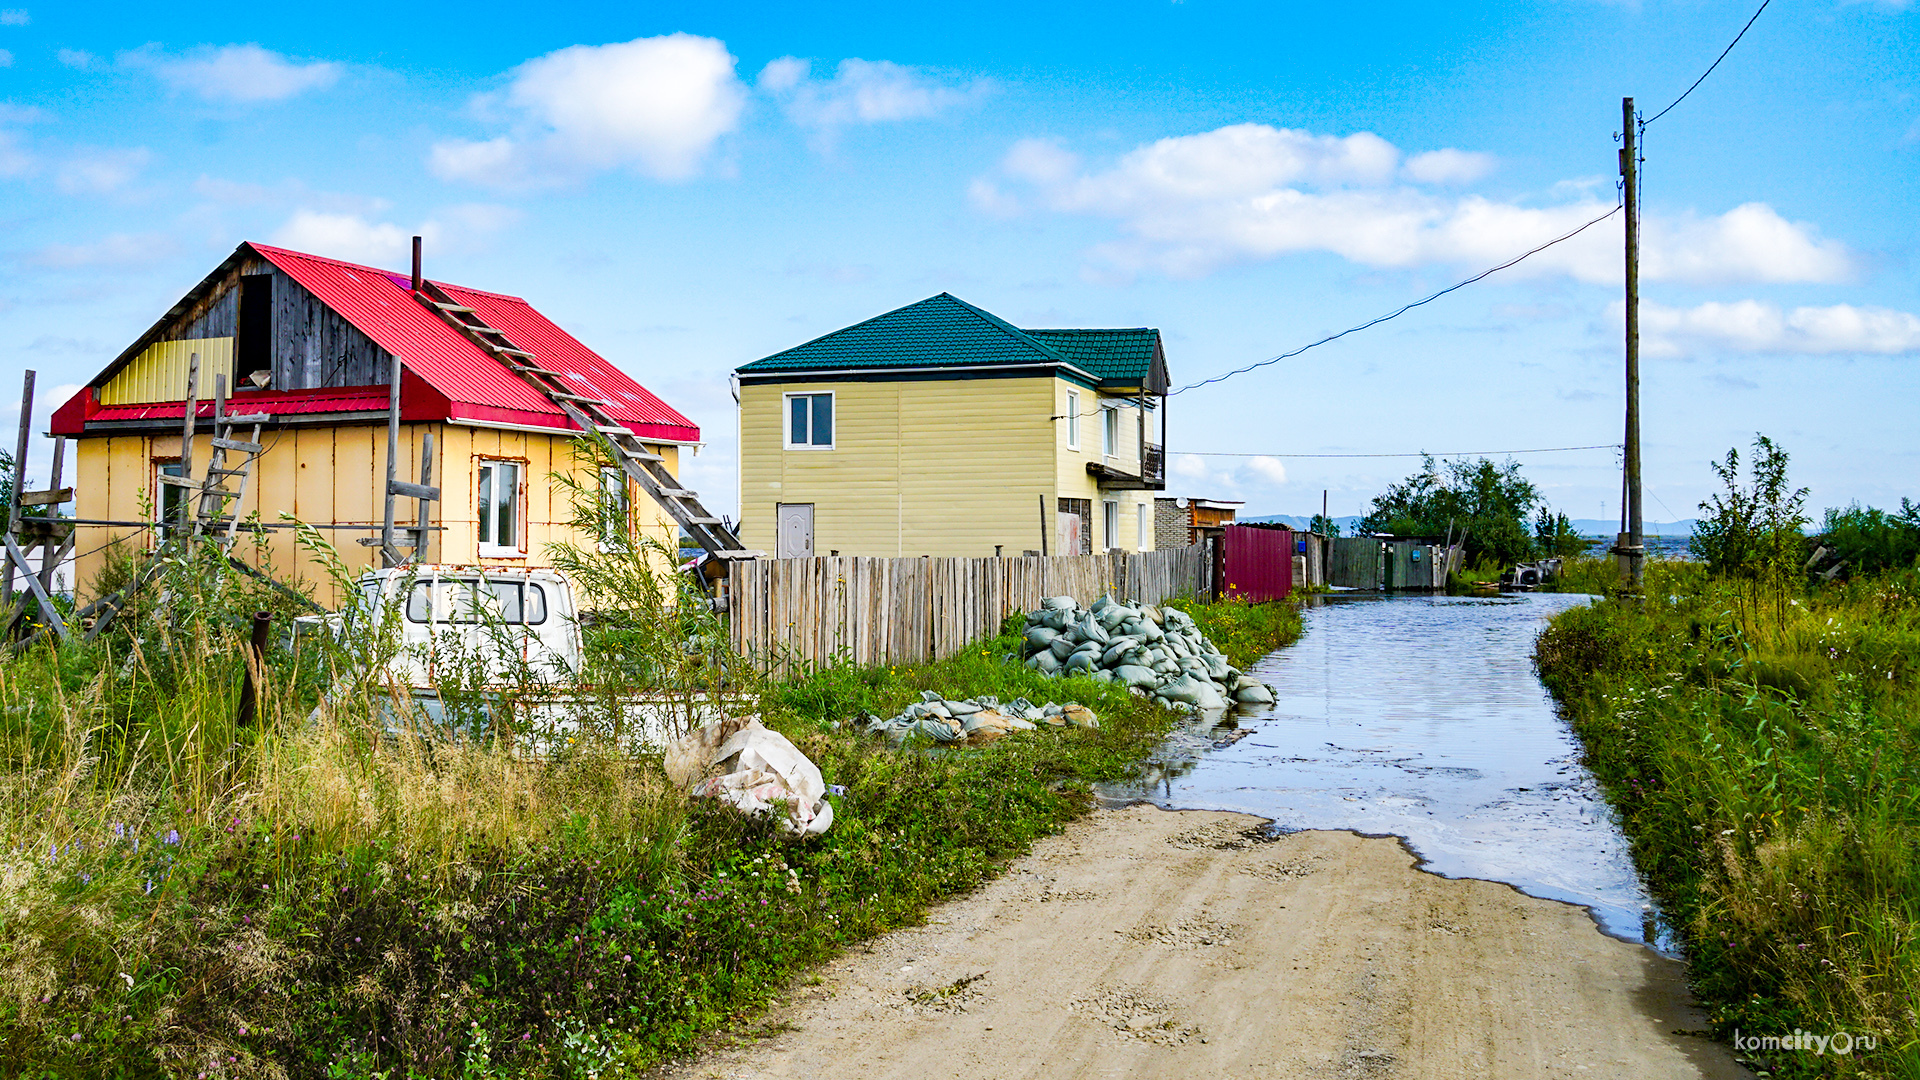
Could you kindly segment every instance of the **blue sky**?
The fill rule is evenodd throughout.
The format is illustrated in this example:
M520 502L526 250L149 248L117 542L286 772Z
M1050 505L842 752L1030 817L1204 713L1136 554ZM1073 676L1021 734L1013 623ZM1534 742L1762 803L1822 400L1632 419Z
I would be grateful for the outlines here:
M42 416L132 340L243 238L400 268L408 235L424 232L432 276L525 297L700 423L709 444L682 471L720 509L734 505L735 419L725 374L741 363L945 289L1023 326L1159 326L1179 385L1300 346L1514 256L1612 206L1621 95L1650 115L1681 94L1753 13L1751 4L1658 2L1344 6L1190 3L1038 5L560 5L553 9L338 4L293 16L273 5L31 5L0 9L0 384L40 371ZM1706 463L1763 431L1787 447L1816 506L1920 497L1920 272L1920 12L1913 4L1778 0L1700 90L1647 129L1644 401L1648 518L1690 517L1712 482ZM1169 412L1176 493L1246 500L1249 513L1316 511L1325 488L1335 515L1357 512L1416 461L1286 455L1495 450L1616 442L1620 426L1618 217L1508 272L1339 343L1174 399ZM1618 514L1617 458L1596 451L1520 458L1554 505L1579 518Z

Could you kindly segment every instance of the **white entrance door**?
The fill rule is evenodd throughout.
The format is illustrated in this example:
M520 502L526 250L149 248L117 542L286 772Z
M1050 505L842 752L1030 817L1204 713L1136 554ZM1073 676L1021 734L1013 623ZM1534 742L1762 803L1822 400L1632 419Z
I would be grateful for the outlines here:
M814 504L778 504L776 508L776 558L814 557Z

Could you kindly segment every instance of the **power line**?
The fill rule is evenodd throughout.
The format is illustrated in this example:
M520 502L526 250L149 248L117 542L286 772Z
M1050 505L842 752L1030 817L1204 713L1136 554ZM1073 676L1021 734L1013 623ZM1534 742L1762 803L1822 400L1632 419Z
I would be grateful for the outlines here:
M1338 332L1289 352L1171 391L1169 397L1225 380L1299 355L1311 349L1390 320L1449 293L1478 282L1497 272L1511 267L1539 252L1570 239L1619 212L1621 208L1617 203L1614 208L1568 232L1503 263L1402 307L1393 312Z
M1764 0L1733 40L1720 55L1693 84L1674 101L1650 118L1640 122L1640 127L1644 128L1660 118L1687 98L1719 65L1739 42L1769 4L1771 0Z
M1402 458L1429 457L1442 458L1508 456L1520 454L1551 453L1603 449L1618 450L1621 443L1579 446L1506 450L1485 450L1436 453L1424 452L1402 453L1265 453L1178 451L1178 453L1196 456L1231 457L1267 457L1301 459Z

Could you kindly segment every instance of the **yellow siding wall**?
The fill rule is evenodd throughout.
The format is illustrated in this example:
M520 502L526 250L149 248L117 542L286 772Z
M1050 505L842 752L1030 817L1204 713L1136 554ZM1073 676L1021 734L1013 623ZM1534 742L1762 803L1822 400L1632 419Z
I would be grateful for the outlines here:
M431 523L446 527L429 541L428 561L477 563L477 459L485 455L524 463L522 498L524 556L516 559L488 558L486 565L548 565L547 545L564 540L590 545L595 539L578 537L567 525L572 513L565 494L549 483L551 472L580 472L597 484L591 469L574 463L570 437L439 424L403 424L399 440L400 477L417 481L422 437L430 429L435 435L433 482L442 489L442 501L432 510ZM357 539L376 535L384 514L387 432L384 425L268 430L241 513L274 524L283 511L309 523L373 525L369 530L322 529L352 573L378 564L377 549L360 545ZM180 436L94 436L76 440L76 518L103 520L152 520L159 497L153 494L155 462L179 457ZM313 585L317 600L330 607L337 602L323 568L297 547L291 530L276 530L259 538L243 535L234 553L285 581ZM97 549L118 538L126 549L142 553L150 547L150 533L132 528L85 527L75 547L83 553L76 568L76 586L84 601L94 596L93 582L110 553ZM635 512L653 538L674 548L675 530L657 523L665 514L636 490L631 494ZM208 435L195 439L194 472L203 476L211 449ZM396 526L415 521L418 502L396 499ZM655 447L671 471L677 464L677 447Z
M1100 499L1093 479L1084 472L1088 454L1066 451L1063 423L1049 419L1064 412L1068 383L1053 377L751 385L741 387L741 488L742 539L749 547L775 554L774 511L777 503L813 503L816 553L868 556L991 556L997 544L1007 556L1041 547L1041 497L1046 499L1048 529L1052 529L1059 496ZM785 394L829 392L835 394L835 447L831 450L784 450ZM1123 502L1120 547L1135 549L1137 505L1144 504L1151 519L1151 493L1127 492L1112 496ZM1099 455L1098 428L1083 420L1082 446ZM1082 408L1091 410L1095 392L1082 388ZM1137 444L1126 466L1137 467Z
M1093 501L1092 521L1083 524L1083 529L1090 529L1095 553L1118 547L1128 551L1153 549L1153 491L1115 491L1102 494L1094 477L1085 471L1088 462L1099 462L1120 471L1136 475L1140 472L1140 411L1134 399L1104 398L1093 390L1055 379L1055 416L1067 416L1069 392L1078 392L1080 420L1078 449L1069 449L1066 420L1056 422L1058 496ZM1098 413L1102 401L1119 403L1118 455L1103 454L1103 417ZM1103 499L1120 503L1118 536L1106 536ZM1144 513L1148 522L1145 548L1139 545L1138 521ZM1149 410L1147 440L1153 442L1159 434L1152 426L1156 416Z
M189 359L196 352L200 358L197 392L201 400L214 397L214 377L215 373L227 375L230 392L234 339L230 337L155 342L100 388L101 404L110 405L163 401L185 400Z

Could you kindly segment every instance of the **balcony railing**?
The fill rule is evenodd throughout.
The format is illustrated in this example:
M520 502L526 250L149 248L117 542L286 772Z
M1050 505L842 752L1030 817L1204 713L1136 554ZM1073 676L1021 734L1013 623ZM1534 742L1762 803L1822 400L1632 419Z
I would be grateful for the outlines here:
M1141 470L1138 474L1100 462L1087 462L1086 469L1088 474L1094 477L1103 490L1163 490L1165 486L1164 461L1163 447L1155 444L1147 444L1142 455Z
M1142 479L1151 485L1164 486L1165 478L1165 464L1163 446L1149 443L1144 446L1142 458Z

